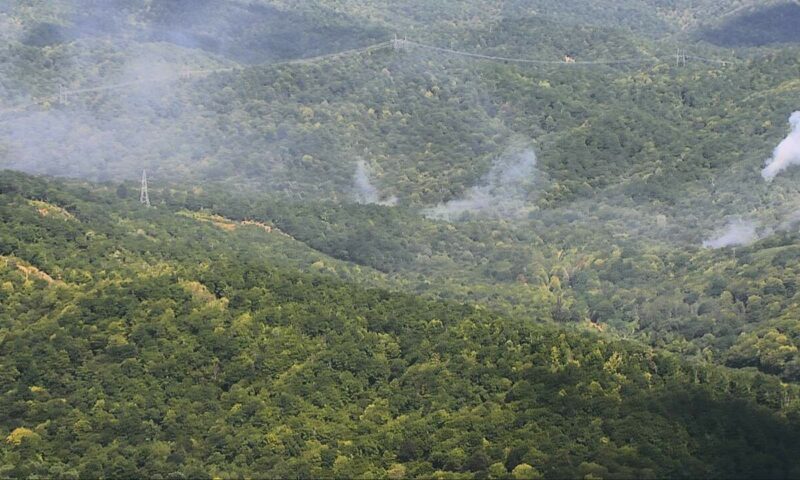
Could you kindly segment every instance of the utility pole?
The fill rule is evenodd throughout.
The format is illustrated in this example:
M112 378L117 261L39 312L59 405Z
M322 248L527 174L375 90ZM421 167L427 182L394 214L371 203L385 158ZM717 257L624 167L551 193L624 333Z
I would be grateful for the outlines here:
M59 102L65 106L68 102L67 90L65 88L63 84L59 84Z
M148 191L147 180L146 170L143 170L142 175L141 183L140 198L140 202L150 208L150 203Z

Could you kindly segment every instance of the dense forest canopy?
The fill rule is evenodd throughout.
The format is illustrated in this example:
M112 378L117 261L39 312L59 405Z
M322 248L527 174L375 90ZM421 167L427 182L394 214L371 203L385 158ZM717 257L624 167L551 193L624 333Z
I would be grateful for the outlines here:
M0 464L0 478L794 478L800 475L800 213L800 51L796 2L736 0L448 1L324 0L309 1L22 0L0 4ZM139 202L142 170L148 177L150 206Z
M0 274L3 423L2 467L4 476L131 477L176 473L193 478L244 476L284 477L423 476L569 477L762 476L790 477L798 473L795 459L800 413L800 389L751 368L731 369L626 341L580 324L560 328L550 312L515 317L499 315L477 305L425 300L409 295L355 286L335 278L343 265L301 245L271 224L241 222L164 205L149 211L119 188L63 184L5 173L0 178Z

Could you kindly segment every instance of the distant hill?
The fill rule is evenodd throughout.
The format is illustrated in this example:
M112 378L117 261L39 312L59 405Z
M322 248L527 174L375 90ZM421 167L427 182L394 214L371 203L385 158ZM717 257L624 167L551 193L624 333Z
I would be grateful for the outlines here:
M699 37L714 44L727 47L747 47L762 46L774 44L800 44L800 3L792 2L781 4L747 9L738 14L724 20L720 24L699 33Z
M314 12L321 18L286 10L280 10L266 4L231 1L167 1L141 2L126 0L106 2L92 0L56 1L61 8L51 21L38 21L36 15L27 19L21 40L23 44L36 47L59 45L85 38L103 38L128 39L140 42L168 42L184 48L201 50L243 63L257 63L308 56L350 48L387 38L388 34L385 30L360 23L329 11Z

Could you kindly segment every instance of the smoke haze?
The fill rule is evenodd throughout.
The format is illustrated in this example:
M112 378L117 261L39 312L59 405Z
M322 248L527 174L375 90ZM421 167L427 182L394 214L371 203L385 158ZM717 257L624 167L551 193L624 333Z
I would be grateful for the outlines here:
M19 22L14 20L11 16L4 12L0 12L0 39L10 42L18 40L22 33L22 27Z
M767 165L762 171L762 176L765 180L770 181L781 172L791 166L800 164L800 111L796 111L790 117L789 121L791 128L791 132L778 146L774 151L771 159L767 161Z
M397 204L397 197L382 198L378 188L372 182L370 178L371 173L365 161L361 160L357 164L356 170L353 177L354 189L353 194L357 203L366 204L377 204L389 206Z
M537 158L535 153L531 148L527 148L522 151L507 152L498 159L481 181L480 185L470 188L465 194L463 198L452 200L425 211L428 217L450 220L455 220L468 213L497 217L510 217L519 216L526 206L529 194L533 189L533 184L536 179L536 170Z
M707 248L714 249L722 248L732 246L741 246L748 245L758 240L757 226L755 222L743 220L740 219L729 222L728 225L718 232L711 238L703 242L703 246Z

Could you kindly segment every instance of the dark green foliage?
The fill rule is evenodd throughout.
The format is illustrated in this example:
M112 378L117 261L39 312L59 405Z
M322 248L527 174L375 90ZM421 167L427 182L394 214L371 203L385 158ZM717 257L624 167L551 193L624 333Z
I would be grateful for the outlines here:
M43 47L55 45L70 40L71 34L68 30L58 25L50 23L39 23L32 27L27 33L21 42L27 45L37 47Z
M700 35L702 39L722 46L738 48L752 46L761 46L778 43L800 43L800 32L797 27L800 17L800 6L795 2L786 2L776 5L760 6L756 8L747 10L733 17L725 20L719 25L704 31Z
M92 178L106 183L67 182L0 171L0 478L794 478L800 476L800 305L795 170L765 184L758 169L782 136L800 86L797 47L728 50L690 39L700 27L726 48L733 40L760 44L790 38L793 6L740 9L751 0L581 1L262 0L253 1L34 0L0 5L0 165L32 172ZM526 147L538 153L535 178L523 178L518 211L487 216L468 211L452 223L425 218L427 208L471 195L497 161ZM390 39L396 32L413 40L477 53L542 60L637 60L613 65L537 65L467 59L420 48L386 49L321 61L265 64L341 51ZM776 231L752 246L707 251L698 245L731 217L745 215ZM382 199L397 197L398 207L355 204L354 172L363 161ZM138 176L147 167L153 209L138 203ZM60 84L72 89L112 84L123 87L54 98ZM699 57L732 59L727 66L690 57L687 65L674 65L676 47Z
M586 21L607 16L619 19L630 9L649 15L700 10L709 14L725 8L711 3L616 7L614 1L593 13L553 2L508 4L495 19L490 4L476 1L468 7L430 6L420 12L412 1L384 7L404 18L414 17L416 22L441 20L443 29L416 28L411 39L478 53L556 61L568 54L580 61L639 59L646 63L583 67L517 65L469 60L414 48L404 52L383 51L311 64L252 66L187 82L136 85L129 89L85 93L70 98L70 106L38 107L0 119L1 165L39 173L82 176L100 180L134 179L145 166L159 180L214 182L230 187L281 192L302 199L352 200L354 170L360 159L374 168L373 182L385 196L397 196L401 204L422 207L457 199L482 180L494 160L521 138L538 153L540 184L529 200L543 210L562 207L578 199L651 205L671 220L691 210L692 220L706 226L721 194L738 194L739 185L758 180L756 169L783 133L798 75L796 50L758 53L757 59L731 58L730 50L692 44L690 54L737 61L726 67L694 61L679 69L673 68L674 47L689 48L680 42L654 41L626 30L586 26ZM275 61L312 56L389 40L396 28L352 2L318 3L287 11L276 6L233 6L227 2L206 2L179 16L181 3L155 3L151 9L94 6L80 11L122 19L126 10L153 35L178 43L217 42L202 49ZM22 102L56 94L60 83L76 88L127 82L132 71L143 78L159 72L234 66L199 50L148 43L109 45L91 36L50 50L12 44L0 54L0 78L8 92ZM742 210L753 208L770 193L760 184L741 195ZM567 12L575 10L581 22L565 22ZM148 48L166 52L155 56L139 50ZM101 72L85 67L89 64L105 65ZM476 18L464 27L468 11ZM718 192L708 191L713 179Z
M117 196L117 187L67 186L4 172L0 197L0 305L0 438L0 467L6 476L210 478L214 476L299 477L380 477L401 469L413 477L449 472L480 478L502 466L506 474L525 463L548 478L581 477L592 472L612 477L665 477L776 478L796 476L798 390L767 375L681 361L676 356L604 335L545 326L546 318L511 319L470 305L430 301L399 293L356 287L324 276L303 274L274 264L249 236L180 217L164 205L150 210ZM68 208L72 220L39 213L29 198ZM258 242L273 242L263 231Z

